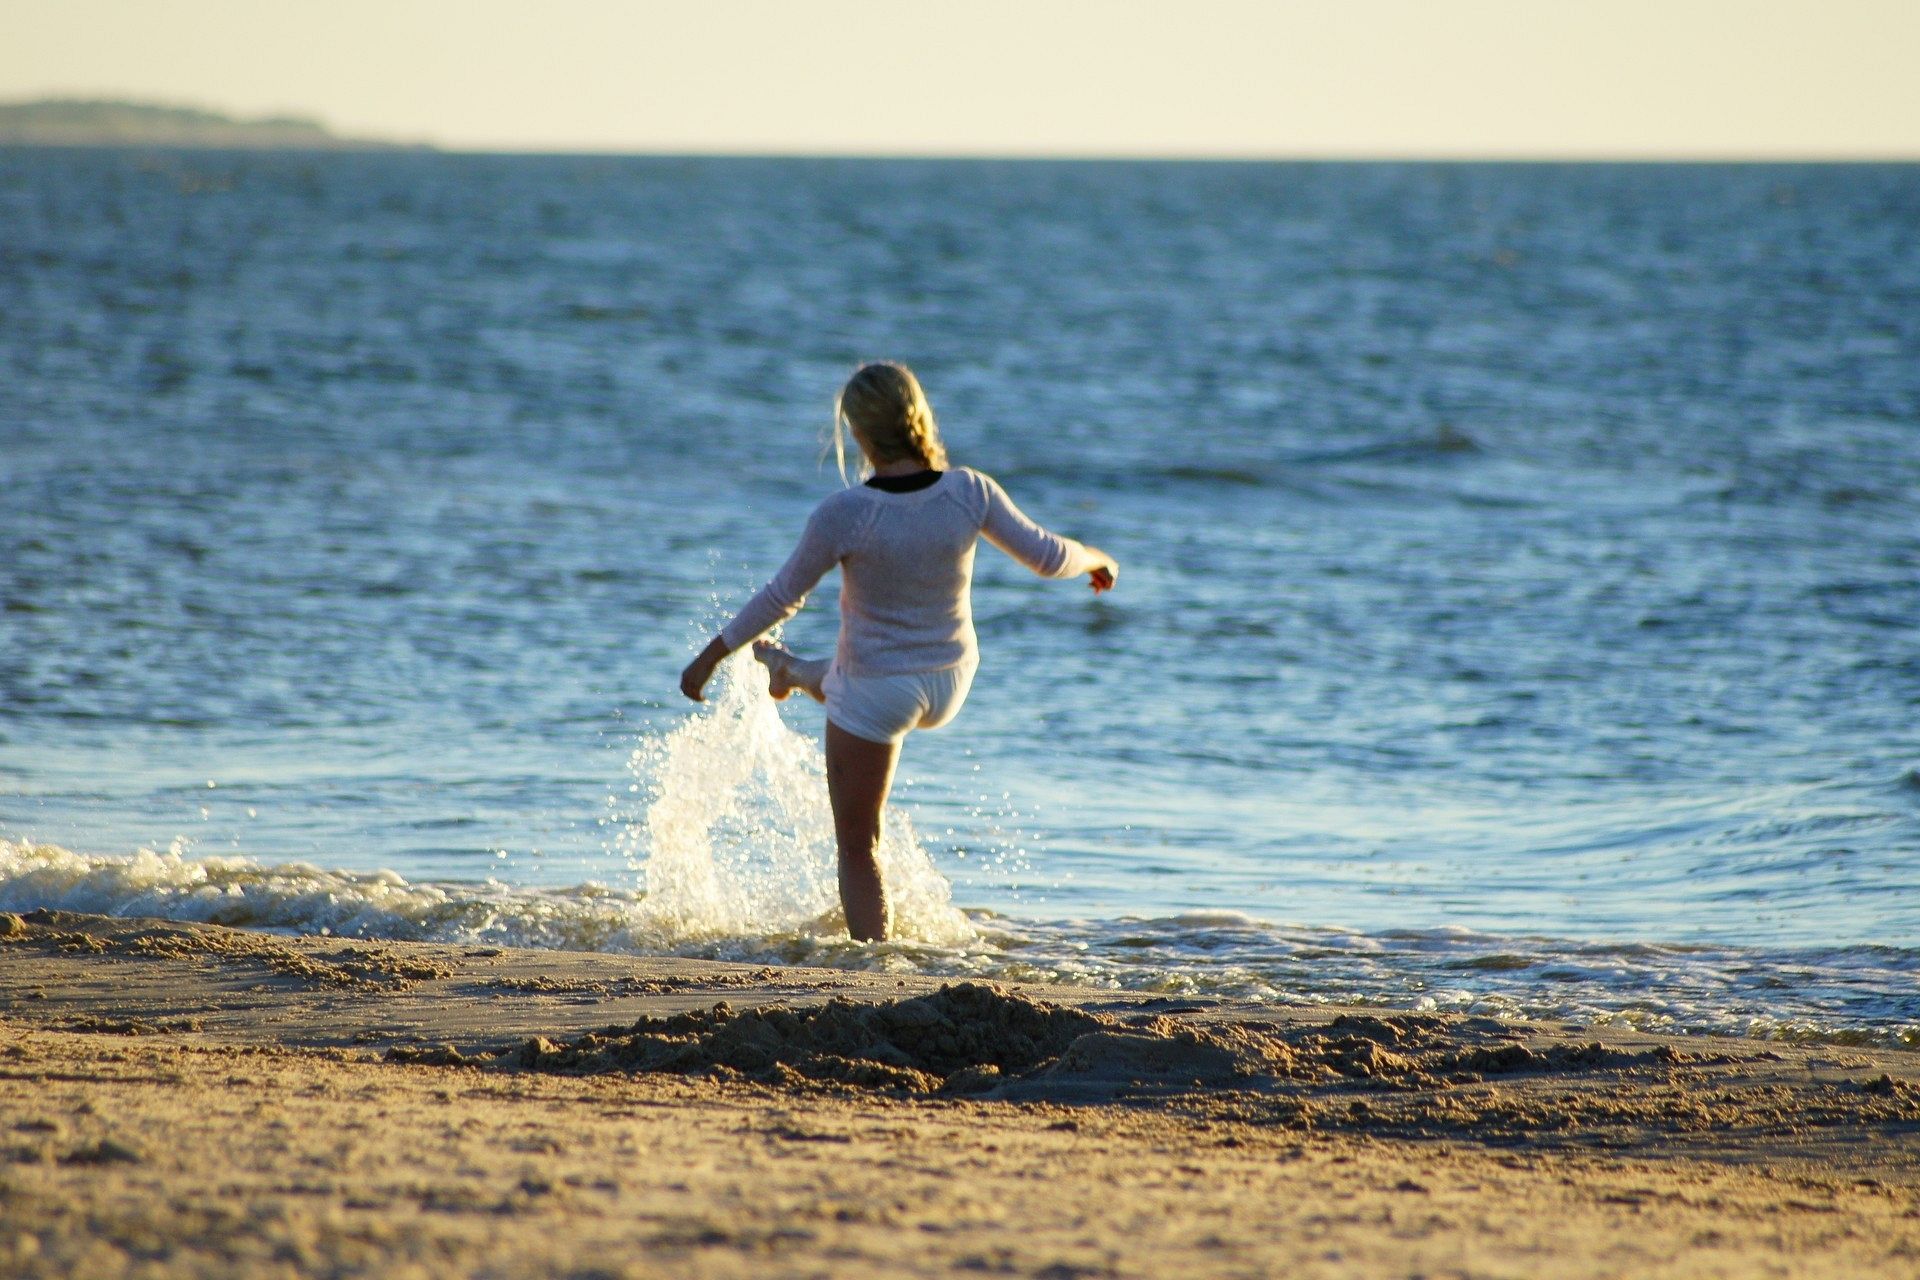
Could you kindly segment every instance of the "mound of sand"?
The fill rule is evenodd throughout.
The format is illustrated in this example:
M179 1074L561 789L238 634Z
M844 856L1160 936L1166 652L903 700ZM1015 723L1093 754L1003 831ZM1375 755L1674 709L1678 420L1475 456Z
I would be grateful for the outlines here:
M1198 1024L1161 1016L1117 1017L1040 1001L983 983L962 983L920 996L879 1002L836 999L813 1006L773 1005L742 1011L722 1002L706 1010L647 1019L558 1042L537 1036L502 1057L513 1067L570 1074L732 1071L773 1085L823 1084L915 1094L976 1094L994 1098L1091 1101L1186 1092L1267 1091L1279 1086L1366 1083L1378 1089L1421 1090L1482 1081L1488 1076L1635 1070L1691 1060L1666 1045L1639 1054L1588 1043L1535 1050L1511 1041L1463 1049L1456 1028L1432 1018L1347 1016L1317 1027L1290 1029L1272 1022ZM466 1061L450 1050L399 1050L394 1058L450 1064Z
M1014 995L985 984L948 985L927 995L876 1003L837 999L807 1008L778 1004L739 1012L723 1001L707 1010L661 1018L643 1018L626 1028L611 1028L558 1043L536 1036L510 1055L515 1066L574 1074L613 1071L700 1072L723 1068L772 1083L823 1082L916 1093L981 1092L1008 1078L1031 1074L1057 1061L1081 1038L1106 1030L1112 1018Z
M636 1022L558 1043L537 1036L506 1056L513 1066L578 1075L613 1071L735 1072L772 1084L827 1084L905 1093L1096 1099L1187 1090L1255 1087L1263 1077L1291 1076L1299 1069L1292 1051L1277 1038L1238 1027L1203 1028L1160 1018L1122 1019L1033 999L981 983L961 983L925 995L879 1002L838 999L810 1007L775 1005L739 1012L723 1002L708 1010Z

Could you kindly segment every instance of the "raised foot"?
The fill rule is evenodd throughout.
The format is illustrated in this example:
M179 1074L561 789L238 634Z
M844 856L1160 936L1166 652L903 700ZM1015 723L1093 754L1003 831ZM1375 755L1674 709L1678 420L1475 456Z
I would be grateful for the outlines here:
M791 664L796 660L794 655L780 646L759 640L752 645L754 658L769 669L769 692L773 699L782 701L789 697L797 685L792 673Z

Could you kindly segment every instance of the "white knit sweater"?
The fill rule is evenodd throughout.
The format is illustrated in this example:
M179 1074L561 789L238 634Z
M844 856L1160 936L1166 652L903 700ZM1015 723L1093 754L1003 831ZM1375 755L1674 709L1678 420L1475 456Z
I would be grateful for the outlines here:
M891 675L945 670L977 659L977 643L971 615L970 588L976 541L981 536L1042 577L1067 578L1090 572L1100 564L1079 542L1048 532L1025 516L991 477L965 467L946 472L926 489L897 493L860 485L835 492L816 506L790 559L720 633L729 649L737 649L795 614L824 574L838 563L843 572L836 665L850 675Z

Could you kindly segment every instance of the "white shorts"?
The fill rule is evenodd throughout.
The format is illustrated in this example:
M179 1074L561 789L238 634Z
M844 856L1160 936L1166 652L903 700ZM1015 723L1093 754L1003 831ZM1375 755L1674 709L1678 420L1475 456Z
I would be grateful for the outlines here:
M835 666L821 680L828 720L854 736L877 743L896 741L914 729L938 729L952 720L964 703L978 665L970 661L956 667L930 672L893 675L848 675Z

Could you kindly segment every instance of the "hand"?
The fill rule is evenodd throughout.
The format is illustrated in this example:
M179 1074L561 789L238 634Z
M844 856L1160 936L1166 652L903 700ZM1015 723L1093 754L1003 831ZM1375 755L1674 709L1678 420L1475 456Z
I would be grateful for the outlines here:
M702 652L693 659L682 672L680 679L680 689L685 696L696 702L704 702L703 691L721 660L725 658L729 652L724 643L719 637L715 637Z
M1104 562L1089 572L1090 586L1096 595L1114 587L1118 572L1117 562L1099 550L1089 547L1088 552Z

